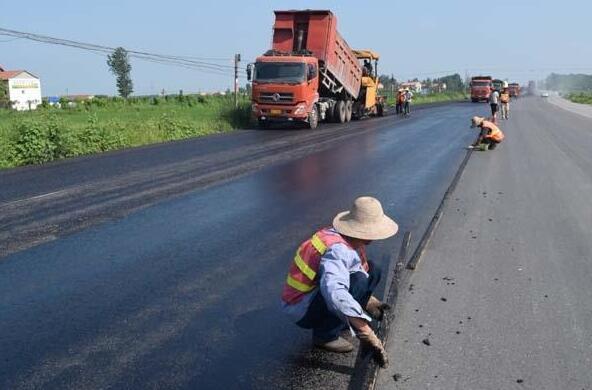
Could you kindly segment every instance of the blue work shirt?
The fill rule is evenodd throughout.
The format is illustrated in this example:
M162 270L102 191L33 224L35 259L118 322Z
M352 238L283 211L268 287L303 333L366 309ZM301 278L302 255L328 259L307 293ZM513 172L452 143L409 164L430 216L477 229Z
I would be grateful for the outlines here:
M321 258L319 270L319 283L318 287L308 294L298 303L291 305L283 303L283 311L291 317L295 323L303 318L313 298L319 293L321 293L326 303L328 308L345 322L347 322L346 317L356 317L365 319L370 322L371 319L364 311L361 306L351 295L349 291L350 274L358 272L361 272L368 276L367 272L363 268L361 259L357 251L342 243L338 243L331 246Z

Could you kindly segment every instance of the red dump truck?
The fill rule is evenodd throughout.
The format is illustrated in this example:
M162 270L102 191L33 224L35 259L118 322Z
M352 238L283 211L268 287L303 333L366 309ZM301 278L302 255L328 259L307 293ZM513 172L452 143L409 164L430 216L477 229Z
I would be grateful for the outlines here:
M490 76L476 76L471 78L470 89L472 102L488 101L493 88L492 77Z
M510 83L508 86L508 90L511 97L518 98L520 95L520 87L519 83Z
M378 56L369 51L353 51L337 30L337 17L329 10L305 10L303 11L275 11L275 22L273 28L272 48L247 67L247 75L252 84L252 112L261 127L266 127L275 122L301 122L312 128L316 128L318 123L323 120L344 123L361 114L373 113L382 114L383 102L376 94L377 83L376 72ZM365 58L364 66L359 63L359 58Z

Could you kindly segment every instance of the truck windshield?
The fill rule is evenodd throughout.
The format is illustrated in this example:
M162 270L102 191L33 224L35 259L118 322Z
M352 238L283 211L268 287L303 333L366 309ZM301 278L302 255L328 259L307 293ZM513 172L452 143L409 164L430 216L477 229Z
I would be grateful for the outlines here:
M255 69L255 81L264 82L295 82L299 83L305 81L306 71L305 73L306 68L304 63L257 63Z
M490 82L486 81L472 81L471 85L474 87L485 87L490 86Z

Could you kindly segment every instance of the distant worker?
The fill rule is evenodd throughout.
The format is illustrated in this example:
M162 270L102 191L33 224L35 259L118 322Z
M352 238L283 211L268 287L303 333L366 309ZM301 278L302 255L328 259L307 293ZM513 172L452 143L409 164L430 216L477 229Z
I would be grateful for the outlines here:
M509 119L510 101L510 95L508 87L504 87L501 94L500 93L501 113L501 118L507 120Z
M491 109L492 117L494 123L497 123L497 116L499 100L499 92L494 88L491 93L490 96L489 101Z
M392 219L385 215L379 201L371 197L360 197L355 200L351 210L339 213L333 220L333 226L321 229L300 245L292 262L282 294L282 308L300 328L312 329L313 345L332 352L344 353L353 351L352 344L340 336L340 332L348 328L364 344L370 348L376 361L383 367L387 365L387 356L383 346L370 326L372 318L380 321L389 307L372 295L380 280L381 270L372 262L367 260L365 248L371 241L385 239L396 234L398 226Z
M410 114L410 105L413 98L413 94L410 90L409 88L405 88L405 92L404 111L404 115L406 116Z
M404 89L400 88L397 93L396 98L396 114L399 115L403 113L403 109L405 100L405 96Z
M471 128L479 127L481 131L479 137L475 143L468 147L472 149L475 148L481 148L481 150L491 150L495 149L497 145L503 141L505 137L503 133L495 123L486 120L482 117L474 116L472 120Z

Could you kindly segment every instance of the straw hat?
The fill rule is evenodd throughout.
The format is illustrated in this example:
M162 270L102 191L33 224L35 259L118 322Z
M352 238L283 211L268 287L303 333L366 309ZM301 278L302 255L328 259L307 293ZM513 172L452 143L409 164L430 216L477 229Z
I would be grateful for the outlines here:
M379 201L373 197L365 196L356 198L351 210L339 213L333 220L333 226L338 233L355 238L369 240L376 240L385 239L396 234L398 230L398 226L392 219L385 215L382 207Z
M483 123L484 119L483 117L475 116L471 119L472 124L471 127L473 128L479 126Z

